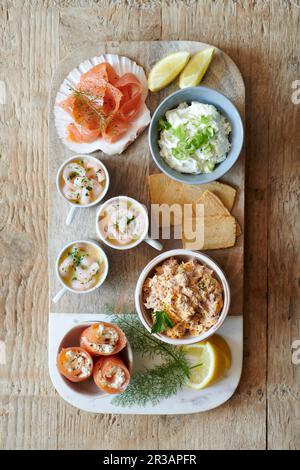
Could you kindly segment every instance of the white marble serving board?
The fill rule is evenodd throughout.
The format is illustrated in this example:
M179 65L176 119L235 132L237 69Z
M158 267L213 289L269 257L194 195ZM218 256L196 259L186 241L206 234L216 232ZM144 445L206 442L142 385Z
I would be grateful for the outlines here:
M196 413L210 410L223 404L233 395L238 385L241 376L243 355L243 316L228 316L218 332L228 343L231 350L232 358L231 367L219 382L206 389L199 391L186 387L181 390L177 394L154 405L149 404L143 407L135 406L129 408L115 406L111 402L112 396L89 396L78 393L68 387L56 367L56 356L62 339L69 330L76 326L90 322L109 320L109 316L97 313L85 314L59 313L49 313L49 370L52 383L62 398L72 405L82 410L97 413L160 415L171 415Z

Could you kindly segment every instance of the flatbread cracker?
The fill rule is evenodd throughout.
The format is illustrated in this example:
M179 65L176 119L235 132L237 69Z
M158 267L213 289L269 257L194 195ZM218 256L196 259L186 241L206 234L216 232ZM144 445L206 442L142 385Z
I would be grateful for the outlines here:
M176 203L180 203L181 199L182 199L181 194L185 186L172 180L162 173L158 173L149 176L149 180L150 200L152 204L166 204L171 205Z
M236 239L236 221L234 217L226 215L227 216L213 216L192 218L192 221L186 221L183 227L183 231L185 231L182 236L183 248L195 250L205 250L227 248L234 246ZM196 238L193 232L196 226L200 230L204 228L204 235L198 231ZM191 226L192 230L190 231Z
M197 203L204 192L208 190L214 193L223 203L229 211L232 209L237 191L229 185L217 181L200 185L187 185L176 181L161 173L149 175L150 198L151 203L158 204L163 204L163 203L171 205L175 203L184 204L193 204Z
M204 191L210 191L216 195L221 201L228 210L231 211L232 207L233 207L236 195L236 189L232 187L229 185L228 185L217 181L213 182L201 185L201 189L203 189L202 193L200 194L198 199L193 202L198 203Z
M236 219L236 237L238 237L242 234L242 230L240 225Z
M199 199L198 203L203 204L204 208L204 217L222 215L227 216L231 215L227 208L226 208L222 202L215 194L210 191L205 191ZM236 219L236 237L239 237L242 233L241 227Z
M198 204L203 204L204 208L204 214L203 214L205 217L210 216L215 216L219 215L230 216L231 214L222 202L219 197L218 197L213 193L211 191L207 190L201 196L198 201Z

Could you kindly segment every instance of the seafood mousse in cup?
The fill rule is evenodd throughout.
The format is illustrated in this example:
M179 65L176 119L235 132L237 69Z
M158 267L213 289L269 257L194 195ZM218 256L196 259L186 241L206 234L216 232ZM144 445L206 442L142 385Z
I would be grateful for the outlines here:
M92 241L83 240L79 240L66 245L59 254L56 261L56 274L63 287L56 295L53 299L53 303L57 303L67 290L72 292L81 294L88 293L101 286L106 278L108 271L108 260L106 255L102 248Z
M148 237L149 221L148 214L143 205L134 199L126 196L119 196L110 199L101 205L97 213L96 220L96 230L99 237L104 243L113 248L119 250L124 250L132 248L144 241L159 251L164 247L157 241Z
M103 163L94 157L82 155L76 155L66 160L61 166L58 171L56 181L57 189L61 196L72 206L66 219L66 224L69 225L72 221L75 211L79 208L85 208L93 206L99 203L107 193L109 185L109 175L107 170Z

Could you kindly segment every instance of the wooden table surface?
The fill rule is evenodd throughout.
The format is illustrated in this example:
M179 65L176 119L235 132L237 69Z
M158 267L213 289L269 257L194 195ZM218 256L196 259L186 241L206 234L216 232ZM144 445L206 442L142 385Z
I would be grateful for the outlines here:
M253 0L119 1L43 1L3 0L1 4L1 53L0 94L1 132L0 185L0 277L0 352L6 347L6 365L0 365L0 423L0 447L8 449L102 449L213 449L217 448L240 449L300 449L300 365L292 365L292 342L300 338L300 234L299 201L300 196L299 133L300 105L292 102L293 87L300 78L300 2L296 0ZM207 413L188 416L160 417L92 415L73 408L58 397L50 382L47 366L48 287L47 281L47 173L48 93L51 77L61 59L78 47L94 41L117 40L196 40L214 44L231 56L241 70L246 86L246 191L245 300L244 319L245 345L243 374L238 390L228 403Z

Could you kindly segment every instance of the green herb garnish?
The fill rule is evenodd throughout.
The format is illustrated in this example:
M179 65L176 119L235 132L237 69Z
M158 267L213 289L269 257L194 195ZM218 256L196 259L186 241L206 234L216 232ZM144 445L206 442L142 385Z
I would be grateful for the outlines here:
M113 404L125 407L130 407L135 405L144 406L149 402L153 405L157 404L161 400L176 394L185 384L187 379L178 365L175 361L170 360L163 364L152 369L137 373L133 375L125 392L115 397L112 401Z
M154 323L151 329L151 333L155 333L164 332L167 328L171 328L174 326L168 315L165 311L157 311L153 313L154 321Z
M130 218L127 218L127 225L129 225L134 219L135 221L135 216L134 215Z
M171 125L166 119L162 118L158 121L159 128L162 132L162 130L167 130L171 128L172 127Z
M101 96L95 96L87 92L81 91L74 87L69 83L68 82L67 86L80 101L88 106L91 110L90 116L94 116L93 115L94 112L97 116L99 120L99 129L101 130L110 122L111 118L112 117L108 117L106 119L104 115L101 111L101 106L99 109L99 103L98 105L99 100L101 100L104 98Z
M181 124L174 129L168 122L164 120L160 123L160 127L164 126L164 129L169 129L170 134L177 139L177 144L172 150L172 155L179 160L184 160L194 156L197 150L202 150L204 154L209 155L214 151L214 147L211 141L215 135L215 130L212 124L212 116L202 116L198 119L194 118L191 122L196 132L191 136L188 131L186 123ZM168 123L168 127L166 127L166 122Z
M200 116L199 120L201 124L205 125L209 125L210 124L212 120L212 116L210 115L207 116L203 115L204 116Z
M129 407L135 405L143 406L148 403L156 404L162 399L167 398L175 394L185 385L190 374L190 368L184 353L182 349L172 345L164 343L157 339L143 327L136 314L120 314L112 316L112 321L123 330L133 350L140 358L154 359L159 359L162 363L150 369L144 367L142 371L133 372L130 383L125 392L113 398L112 403L119 406Z
M71 180L77 176L79 176L79 172L74 171L72 172L71 172L68 178L68 180Z
M172 130L172 134L176 137L181 141L185 140L188 136L188 134L186 128L184 124L180 124L179 126Z
M72 259L74 267L78 267L81 263L85 255L80 255L77 247L75 245L70 253L67 253L72 256Z
M208 127L205 129L200 131L192 137L187 137L183 139L178 141L177 145L172 149L172 153L175 158L183 160L193 156L197 150L201 149L203 146L208 144L210 139L214 136L214 131L212 127Z
M195 364L195 365L190 367L190 370L195 368L203 366L203 363L197 363L199 364Z

